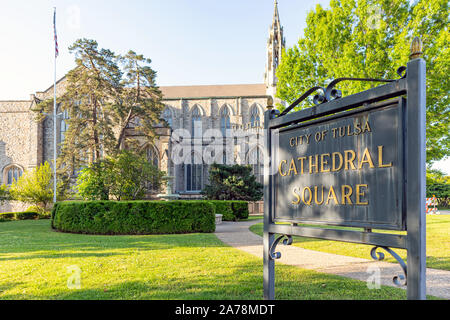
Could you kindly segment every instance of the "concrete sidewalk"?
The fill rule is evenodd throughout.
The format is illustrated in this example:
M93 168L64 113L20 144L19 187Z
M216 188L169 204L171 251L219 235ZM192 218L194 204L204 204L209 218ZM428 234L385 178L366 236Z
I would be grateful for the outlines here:
M285 246L281 243L277 246L276 251L281 252L281 258L275 262L282 263L316 271L347 277L358 280L365 281L373 274L373 269L367 268L379 267L381 272L381 284L396 287L392 280L395 275L403 275L401 267L397 264L352 257L320 252L301 248L294 246ZM253 220L242 222L223 222L216 226L216 236L223 242L229 245L258 257L262 259L263 253L262 238L249 230L249 226L262 222L262 220ZM450 271L427 268L427 294L447 299L450 299ZM368 258L370 258L370 246L368 246ZM381 250L379 251L389 255L389 254ZM407 289L404 285L402 288Z

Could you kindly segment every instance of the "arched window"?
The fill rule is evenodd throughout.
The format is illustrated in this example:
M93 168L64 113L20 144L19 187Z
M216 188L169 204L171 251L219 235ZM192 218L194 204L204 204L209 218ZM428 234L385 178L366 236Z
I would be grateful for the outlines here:
M5 181L7 185L11 185L14 181L18 181L18 180L21 176L23 172L21 168L15 165L8 166L10 167L5 168L4 177L4 181Z
M195 107L194 105L191 115L191 131L192 137L201 137L202 135L202 125L201 112L200 108L196 105Z
M252 167L253 174L256 178L256 180L262 184L263 184L264 178L264 171L263 154L260 148L256 147L250 151L249 152L247 159L247 163L251 165Z
M69 111L65 110L62 112L62 116L60 126L60 143L63 143L65 139L66 133L68 129L68 126L67 121L69 118L68 112Z
M168 123L169 127L171 127L172 129L173 117L172 112L170 108L168 107L167 106L164 110L164 112L162 114L162 119L163 119Z
M223 137L227 137L227 129L229 129L231 128L230 117L230 112L229 108L225 105L226 106L223 106L220 116L221 116L221 132Z
M148 162L155 166L157 169L159 166L159 156L154 146L150 145L147 148L146 152L147 154L147 158Z
M201 157L200 157L194 153L191 153L190 158L187 162L185 175L186 177L186 190L191 192L196 191L201 191L202 189L203 167L203 163Z
M159 155L155 147L151 145L149 145L146 150L147 160L148 162L154 166L159 169ZM159 190L156 186L156 181L149 181L147 184L147 190L150 192L156 192Z
M259 109L257 105L253 105L250 111L250 119L251 127L259 127L260 125L260 114Z

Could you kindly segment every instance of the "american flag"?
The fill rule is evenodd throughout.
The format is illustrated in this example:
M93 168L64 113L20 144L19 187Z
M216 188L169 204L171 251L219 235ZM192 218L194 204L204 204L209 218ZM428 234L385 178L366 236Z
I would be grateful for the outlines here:
M56 25L56 7L54 10L53 24L54 28L54 33L55 49L55 56L56 58L59 54L57 38Z

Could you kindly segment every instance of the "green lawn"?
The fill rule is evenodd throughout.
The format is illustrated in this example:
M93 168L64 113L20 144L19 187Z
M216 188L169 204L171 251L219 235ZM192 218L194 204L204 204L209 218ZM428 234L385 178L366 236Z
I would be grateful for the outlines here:
M450 270L450 215L428 215L426 219L427 220L426 233L426 242L427 267L446 270ZM293 237L294 241L293 245L308 249L330 253L362 258L371 259L370 252L372 247L365 245L309 238L299 237ZM251 226L250 230L255 233L262 236L263 230L263 223ZM406 261L406 250L393 249L397 253ZM385 261L392 262L396 260L386 253L385 257ZM384 231L374 230L374 232L386 232ZM395 233L391 231L387 233Z
M0 299L262 299L262 260L225 245L212 234L155 235L139 236L98 236L60 233L52 231L48 219L35 221L17 221L0 223ZM405 290L385 286L378 290L369 290L365 282L300 269L295 267L277 264L276 271L276 299L406 299ZM68 289L67 284L69 274L67 268L74 265L81 269L81 289Z

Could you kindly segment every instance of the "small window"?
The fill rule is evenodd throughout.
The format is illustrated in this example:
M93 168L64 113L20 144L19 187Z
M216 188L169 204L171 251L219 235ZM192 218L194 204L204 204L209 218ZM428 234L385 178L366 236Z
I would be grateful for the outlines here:
M221 113L221 129L222 135L224 138L227 137L227 130L231 128L230 117L230 112L228 107L226 106L224 106Z
M8 185L11 185L14 181L18 181L18 180L21 176L23 172L22 173L22 169L17 166L15 166L13 165L6 169L5 175L6 177L6 181Z
M202 136L202 123L201 112L198 106L194 106L194 109L192 110L191 119L191 133L193 138L198 138Z
M259 110L257 105L253 105L250 112L250 119L251 127L259 127L260 125L260 115Z
M192 153L189 161L186 165L185 181L186 183L186 191L193 192L198 192L202 190L203 170L203 162L201 158Z
M173 119L172 112L167 106L162 114L162 119L164 119L166 121L170 128L172 128Z
M150 144L147 148L146 152L147 156L147 161L154 166L159 169L159 156L157 151L155 147L151 145ZM155 180L153 181L148 181L147 186L147 191L153 193L159 191L157 187L157 181Z

